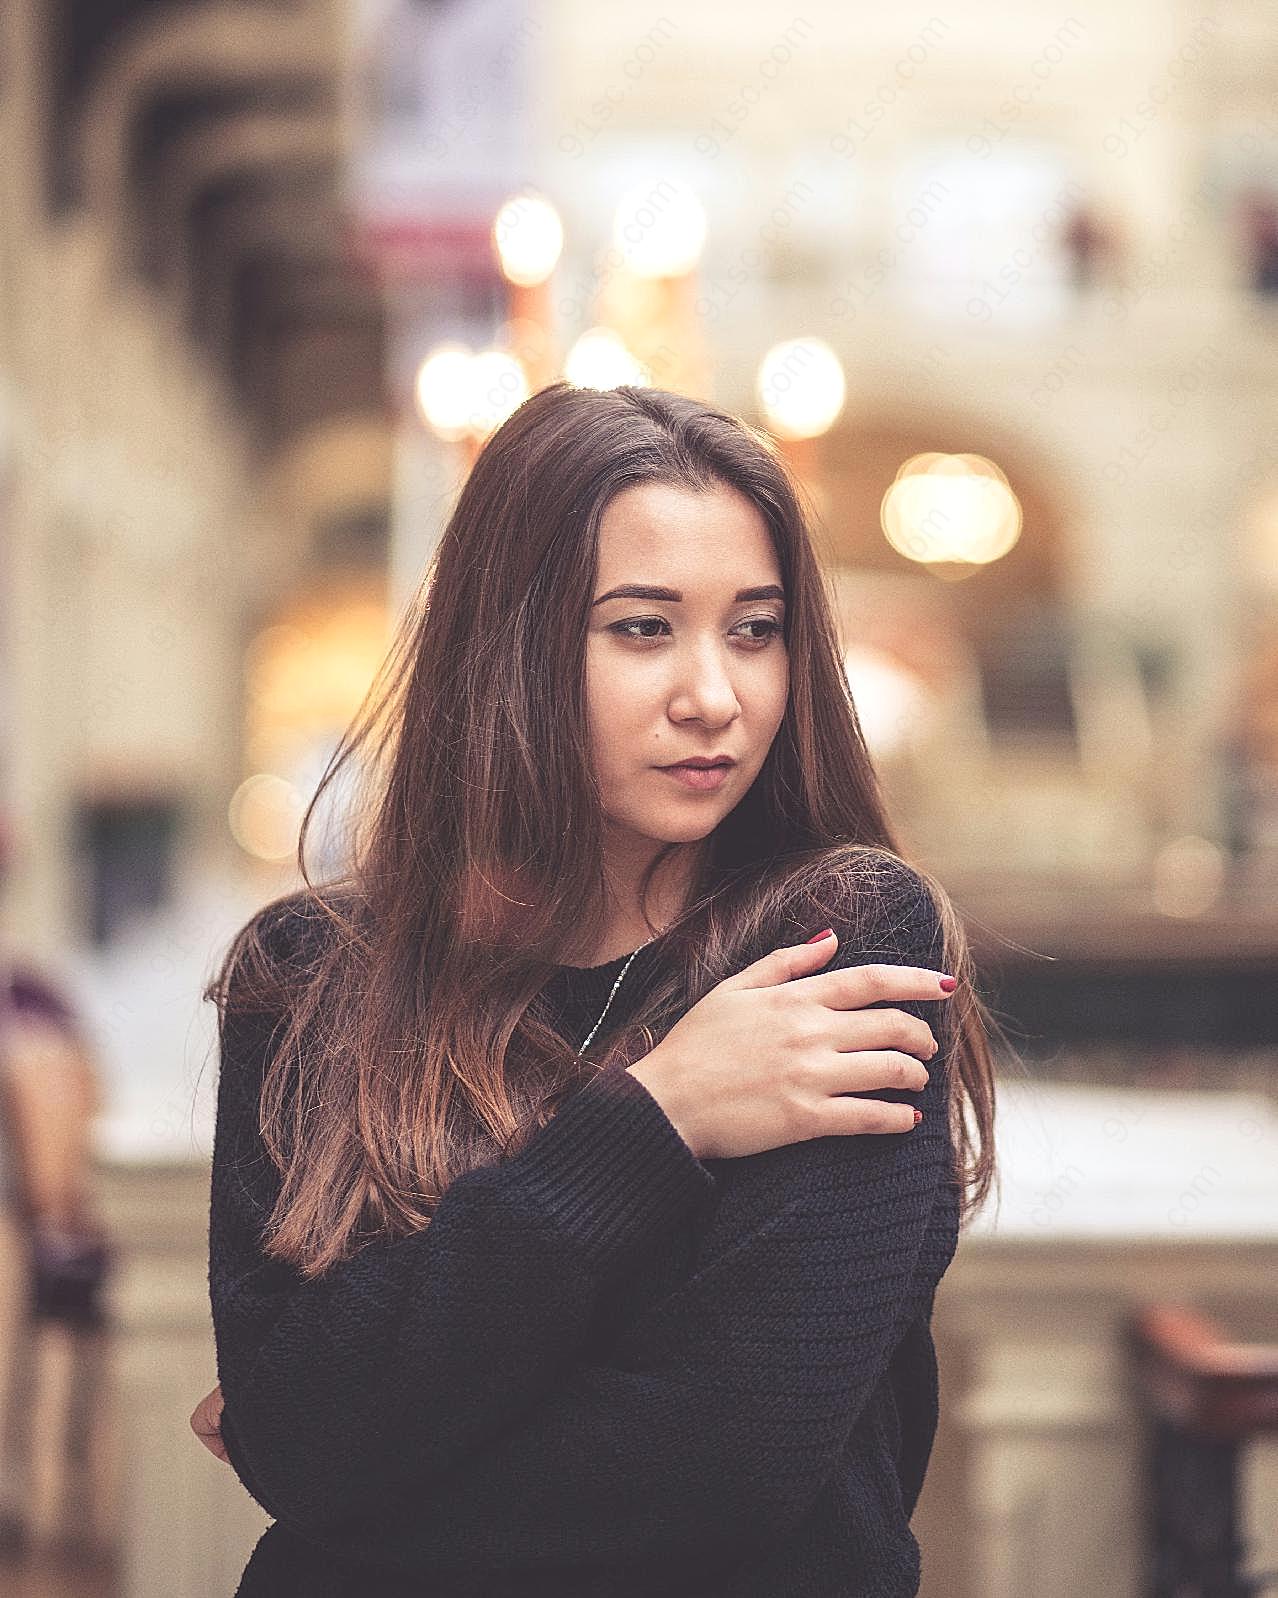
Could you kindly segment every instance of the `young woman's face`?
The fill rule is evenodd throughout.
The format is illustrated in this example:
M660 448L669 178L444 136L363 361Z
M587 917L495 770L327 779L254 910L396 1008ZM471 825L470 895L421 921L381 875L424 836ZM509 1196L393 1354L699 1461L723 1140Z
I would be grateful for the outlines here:
M647 845L703 839L740 802L758 774L783 718L788 692L788 660L782 629L784 606L781 574L764 517L746 497L720 484L701 494L667 484L645 483L620 491L608 504L601 520L598 568L587 643L586 690L594 769L601 789L609 844L627 854L643 854ZM696 787L660 768L691 758L725 755L735 761L715 786ZM634 585L668 592L615 597L613 590ZM741 598L743 590L772 591Z

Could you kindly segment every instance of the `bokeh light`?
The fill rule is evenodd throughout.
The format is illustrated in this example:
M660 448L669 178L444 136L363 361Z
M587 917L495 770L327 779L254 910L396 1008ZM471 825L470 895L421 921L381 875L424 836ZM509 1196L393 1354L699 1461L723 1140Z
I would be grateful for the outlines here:
M627 190L619 201L613 218L612 243L624 258L629 270L639 277L675 277L692 271L701 256L707 233L706 215L699 199L690 186L681 180L665 178Z
M1004 474L992 461L977 455L928 453L914 456L903 465L883 498L880 512L882 529L891 546L908 559L926 564L956 563L980 566L1001 558L1015 545L1022 527L1022 509Z
M521 193L508 200L499 210L493 224L493 238L503 273L511 283L521 287L532 287L544 282L554 270L563 248L564 236L562 223L558 211L545 197L534 193Z
M828 431L843 409L846 398L846 382L841 361L828 343L815 336L788 340L772 346L760 361L756 381L756 393L768 427L781 439L795 440L816 437Z

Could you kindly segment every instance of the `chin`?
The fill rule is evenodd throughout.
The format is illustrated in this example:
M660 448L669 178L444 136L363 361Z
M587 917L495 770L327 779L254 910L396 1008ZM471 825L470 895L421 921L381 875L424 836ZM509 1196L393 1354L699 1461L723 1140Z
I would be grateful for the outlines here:
M676 843L695 842L707 836L723 817L717 810L713 815L685 816L670 815L662 817L612 814L607 817L607 827L618 835L628 834L658 845Z
M670 818L666 823L644 826L641 830L656 842L671 843L697 841L709 835L722 818L722 813L697 817Z

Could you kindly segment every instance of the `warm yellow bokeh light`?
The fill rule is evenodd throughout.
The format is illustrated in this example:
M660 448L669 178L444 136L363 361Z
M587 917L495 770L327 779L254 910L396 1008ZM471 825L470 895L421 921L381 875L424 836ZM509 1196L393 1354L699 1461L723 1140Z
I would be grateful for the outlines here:
M629 190L619 201L614 216L612 242L634 274L641 277L677 277L692 271L700 258L708 228L704 210L695 192L683 181L669 178Z
M471 366L475 358L473 351L464 344L449 342L435 347L422 362L415 381L415 395L419 411L426 423L442 440L455 441L465 438L469 430L471 403Z
M844 652L844 669L867 745L876 758L886 758L909 747L924 733L934 712L933 698L919 678L897 659L882 650L855 644Z
M484 439L530 394L526 370L518 358L508 350L494 348L475 353L463 344L447 343L436 347L423 361L417 375L415 390L419 412L438 438L453 443L467 437Z
M795 440L816 437L826 432L841 413L846 399L846 382L841 361L833 349L823 340L812 336L780 342L769 349L761 360L756 379L756 395L768 428L779 438Z
M496 429L529 395L530 389L526 372L518 358L507 350L489 349L476 355L469 369L471 398L470 427L474 436L483 438Z
M385 606L376 599L354 594L335 598L323 606L298 607L307 623L283 622L266 627L251 640L245 652L245 676L254 717L264 721L277 721L306 736L349 719L365 695L388 644L388 622Z
M610 389L626 384L650 387L650 373L613 330L595 326L583 332L573 344L564 362L564 377L575 386L594 389Z
M559 260L564 240L562 223L556 208L544 197L530 192L513 196L500 208L494 221L492 235L503 274L512 283L521 287L533 287L549 278Z
M1255 499L1246 517L1244 547L1244 559L1248 574L1263 588L1271 592L1278 592L1278 484L1269 487Z
M295 786L281 777L259 772L243 781L233 795L228 808L228 823L233 836L248 854L265 861L282 861L295 852L305 803Z
M901 467L882 500L880 515L883 532L894 549L907 558L925 564L952 563L983 566L1006 555L1020 536L1023 510L998 465L979 455L927 453L914 456Z
M389 620L383 597L353 584L341 593L297 603L289 617L261 630L245 649L244 667L247 692L245 746L250 765L291 775L299 752L347 725L367 693L389 644Z

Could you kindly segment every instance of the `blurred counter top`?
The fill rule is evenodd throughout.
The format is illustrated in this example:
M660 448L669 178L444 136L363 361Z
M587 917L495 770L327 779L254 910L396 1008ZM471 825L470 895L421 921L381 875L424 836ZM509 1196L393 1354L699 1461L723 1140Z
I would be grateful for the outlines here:
M997 1084L996 1149L1002 1187L973 1219L968 1236L975 1240L1195 1241L1248 1239L1278 1242L1278 1109L1266 1095L1242 1092L1133 1090L1000 1078Z

